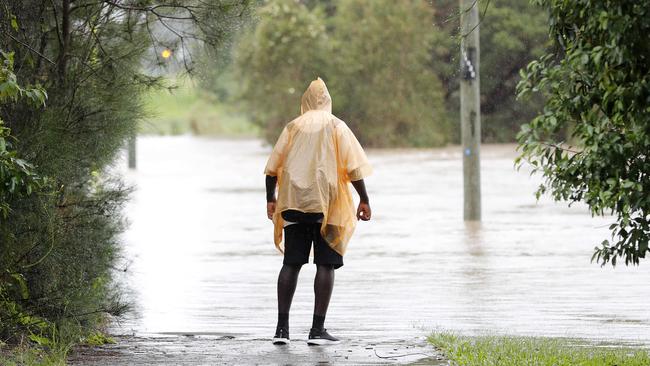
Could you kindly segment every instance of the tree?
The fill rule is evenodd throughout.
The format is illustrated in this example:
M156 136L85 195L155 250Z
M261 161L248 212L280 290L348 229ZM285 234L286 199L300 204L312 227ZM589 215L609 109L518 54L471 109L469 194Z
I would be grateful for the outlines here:
M15 203L45 189L47 181L36 173L34 166L20 157L14 147L16 140L11 134L10 129L4 126L4 122L0 117L0 222L7 220L14 212ZM6 266L0 266L0 316L3 320L2 331L12 329L12 325L17 323L29 328L35 323L34 319L25 313L16 299L25 299L29 297L29 289L24 276L15 266ZM34 87L24 87L19 84L14 73L14 54L0 51L0 106L17 102L24 98L36 108L44 105L47 95L43 89L38 86Z
M592 260L615 265L618 258L624 258L626 264L637 264L647 254L650 235L650 108L650 44L647 38L650 31L650 7L648 1L535 0L548 10L550 18L550 37L555 43L555 52L550 52L528 65L517 88L521 98L540 93L547 98L542 113L523 126L518 138L522 153L518 160L519 165L526 161L532 165L534 172L540 172L545 180L538 190L537 195L549 191L556 200L587 203L593 215L613 214L616 221L610 227L612 237L596 247Z
M15 139L10 133L10 129L4 126L4 122L0 117L0 218L7 219L11 211L11 204L13 200L28 196L42 186L43 180L36 173L32 164L20 158L13 148ZM26 98L38 106L44 105L47 95L43 89L37 86L25 88L18 84L16 77L13 71L13 54L0 52L0 104L15 102L22 98Z
M526 1L516 0L493 1L488 7L481 25L481 93L482 133L484 141L491 142L513 141L521 125L530 120L542 109L543 99L540 95L524 101L516 101L516 87L520 78L519 71L531 61L543 55L550 46L546 27L547 15Z
M259 21L237 46L235 60L235 71L241 82L241 97L255 123L266 128L266 141L275 142L282 126L299 113L300 95L311 80L321 75L332 93L334 113L349 123L364 144L374 146L434 146L444 144L448 139L448 122L443 104L440 81L429 67L431 60L431 49L437 36L431 24L433 10L427 2L419 0L397 2L388 0L366 1L329 1L325 2L283 0L270 2L259 9Z
M294 1L268 2L260 11L258 25L266 31L251 31L236 48L240 57L235 61L236 67L224 73L225 79L208 78L208 88L223 96L227 94L223 87L234 80L243 82L244 92L240 94L247 110L258 124L265 126L270 123L265 137L272 142L277 137L278 123L296 112L286 104L297 104L296 96L277 94L254 97L256 85L274 90L272 83L279 82L277 90L300 90L305 82L300 74L291 74L291 86L286 86L287 72L292 66L274 61L288 56L295 62L306 61L312 70L303 77L307 80L318 74L324 77L332 92L334 112L349 123L365 144L377 146L435 146L459 139L458 130L451 121L457 120L459 107L458 88L458 37L459 9L457 0L419 1L300 0ZM483 141L494 142L513 141L520 126L541 110L543 99L540 94L525 101L516 101L516 84L519 79L519 69L543 53L550 43L546 30L546 15L531 4L517 0L480 1L482 15L481 50L481 101L483 124ZM305 49L303 29L296 29L290 19L272 15L267 9L279 6L314 17L313 21L326 27L319 34L319 38ZM270 37L269 29L275 29L284 36L294 37L292 43L271 47L258 37ZM226 69L223 63L214 63L209 72ZM273 75L262 76L267 70L276 70ZM322 58L322 54L334 56Z
M234 25L247 15L249 0L203 0L177 1L103 0L75 1L0 0L0 51L12 51L15 76L26 85L41 85L48 95L48 108L33 108L24 99L0 104L0 115L13 135L11 153L33 164L33 172L52 183L43 194L11 195L11 214L0 218L0 275L4 281L8 275L15 280L21 291L0 291L0 342L13 342L24 332L45 339L78 339L99 327L107 314L120 315L127 309L119 288L112 280L116 268L120 268L120 236L125 226L121 210L131 190L119 178L110 174L109 169L126 140L135 134L137 122L144 114L140 101L142 92L153 87L161 87L160 79L145 72L163 62L159 52L164 48L173 49L179 63L189 72L193 69L193 53L203 47L217 47L229 34ZM14 159L12 165L20 167L22 163ZM0 93L8 90L3 82ZM23 174L10 169L11 175Z
M329 38L326 32L322 14L317 10L311 11L304 5L293 0L280 0L269 2L258 10L259 21L253 29L241 39L235 51L235 72L240 78L240 87L239 96L246 106L248 113L254 122L265 129L265 139L270 142L275 142L285 124L293 117L300 113L300 96L311 80L321 75L326 82L329 81L325 72L325 64L330 55L327 42Z
M440 146L448 141L449 125L443 102L442 85L436 74L430 68L432 49L439 34L431 23L435 10L427 2L418 0L400 1L385 0L367 1L342 0L337 3L336 13L332 19L334 46L329 67L335 110L358 133L360 141L371 146Z

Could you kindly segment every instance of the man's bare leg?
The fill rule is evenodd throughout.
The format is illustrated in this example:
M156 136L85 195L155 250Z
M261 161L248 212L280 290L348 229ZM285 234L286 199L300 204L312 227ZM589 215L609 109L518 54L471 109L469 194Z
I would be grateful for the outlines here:
M289 313L292 301L296 288L300 270L302 265L292 265L284 264L279 274L277 285L278 307L278 320L277 327L284 327L288 332L289 326Z

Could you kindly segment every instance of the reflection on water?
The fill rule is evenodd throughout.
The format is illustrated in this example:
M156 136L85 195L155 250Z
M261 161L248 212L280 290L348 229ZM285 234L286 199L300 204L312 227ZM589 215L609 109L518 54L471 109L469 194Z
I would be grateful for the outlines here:
M650 344L649 262L638 268L602 268L590 262L592 248L608 235L609 218L592 218L584 206L570 207L543 199L537 204L533 195L539 178L513 170L513 146L486 146L482 150L483 222L463 223L461 158L457 148L422 151L397 150L369 152L376 173L367 180L374 217L369 223L361 223L349 247L345 266L339 271L327 323L339 336L376 339L413 337L433 329L448 329L471 333L489 332L523 335L568 336L612 340L635 341ZM138 187L126 212L132 226L125 236L125 255L132 261L127 280L140 313L117 329L141 334L209 332L251 338L269 337L275 326L275 280L282 261L272 243L272 224L266 219L262 172L269 149L256 140L222 140L187 137L149 137L138 139L138 171L124 173ZM304 266L292 309L291 321L294 334L306 333L311 323L313 265Z

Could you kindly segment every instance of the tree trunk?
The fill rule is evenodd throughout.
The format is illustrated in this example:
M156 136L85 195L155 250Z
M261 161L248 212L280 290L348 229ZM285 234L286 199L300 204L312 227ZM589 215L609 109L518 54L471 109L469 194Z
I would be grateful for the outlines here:
M70 0L62 0L62 14L61 35L61 39L62 43L57 65L58 70L58 74L60 81L63 81L66 73L67 62L71 39L70 34Z

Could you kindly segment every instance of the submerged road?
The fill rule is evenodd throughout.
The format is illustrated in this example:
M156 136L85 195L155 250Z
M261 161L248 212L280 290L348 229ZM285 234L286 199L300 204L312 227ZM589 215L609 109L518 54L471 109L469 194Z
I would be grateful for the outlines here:
M591 340L650 345L649 266L606 268L590 262L593 247L608 237L609 218L592 218L584 206L569 207L543 198L537 203L533 194L541 178L513 169L514 145L482 147L483 221L479 224L465 224L462 219L462 172L460 151L458 147L427 150L392 150L368 151L375 174L366 180L373 212L373 220L359 225L337 278L325 327L346 341L335 347L307 347L304 343L312 319L314 265L304 266L291 311L291 336L296 340L288 349L270 345L276 317L275 283L282 259L272 244L272 227L266 216L262 173L270 148L257 140L224 140L183 136L179 137L145 137L138 139L138 169L132 172L116 166L137 189L125 212L131 224L124 237L124 258L129 270L121 277L137 310L132 316L112 325L111 332L118 335L119 343L96 350L80 350L72 355L72 364L107 365L168 364L310 364L437 363L437 353L425 343L425 337L435 330L448 330L468 334L500 334L575 337Z

